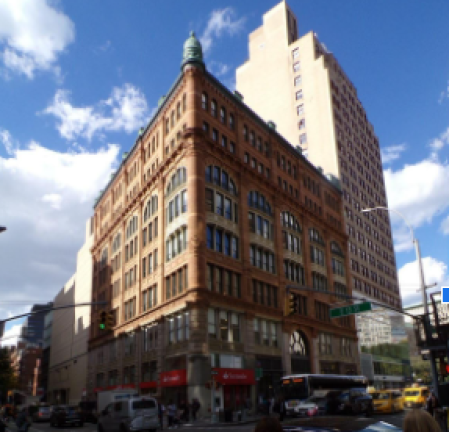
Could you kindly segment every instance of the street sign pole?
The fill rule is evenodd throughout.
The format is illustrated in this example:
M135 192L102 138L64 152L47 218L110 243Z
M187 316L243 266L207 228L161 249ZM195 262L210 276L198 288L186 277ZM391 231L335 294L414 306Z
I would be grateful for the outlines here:
M212 408L211 423L217 423L216 413L215 404L215 376L217 373L216 371L212 371L211 373L212 377Z

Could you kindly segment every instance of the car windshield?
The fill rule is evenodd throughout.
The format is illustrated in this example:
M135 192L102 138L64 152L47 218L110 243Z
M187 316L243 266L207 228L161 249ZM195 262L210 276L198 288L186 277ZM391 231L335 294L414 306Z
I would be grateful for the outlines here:
M50 411L50 408L48 407L41 407L40 406L39 411L42 412L46 413Z
M77 411L76 408L77 407L65 407L64 409L66 412L71 414Z
M407 391L405 392L405 396L418 396L419 394L419 390L414 390L412 391Z
M388 400L390 398L390 394L388 393L372 393L371 395L374 400Z
M140 400L142 401L137 401L133 402L132 407L132 408L136 410L139 409L146 409L155 408L156 406L155 402L152 400Z

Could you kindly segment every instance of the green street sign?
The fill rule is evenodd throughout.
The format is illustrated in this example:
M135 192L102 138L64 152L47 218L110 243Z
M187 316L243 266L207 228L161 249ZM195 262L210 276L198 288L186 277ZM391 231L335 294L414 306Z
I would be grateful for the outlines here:
M256 368L255 371L255 376L256 380L260 380L258 379L262 378L263 374L263 369L261 368Z
M337 318L341 317L360 313L370 311L372 310L372 304L369 302L364 302L362 303L356 304L354 305L337 308L330 309L330 318Z

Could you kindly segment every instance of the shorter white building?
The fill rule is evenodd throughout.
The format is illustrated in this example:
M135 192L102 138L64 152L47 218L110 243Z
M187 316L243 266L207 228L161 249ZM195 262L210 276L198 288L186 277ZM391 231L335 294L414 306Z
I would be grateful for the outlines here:
M87 379L88 341L90 326L90 306L84 306L53 311L49 375L48 399L50 403L75 405L81 400L85 393ZM92 301L92 259L90 250L94 240L91 219L86 222L86 230L85 243L77 253L76 272L67 282L54 299L54 307L73 304L88 303Z

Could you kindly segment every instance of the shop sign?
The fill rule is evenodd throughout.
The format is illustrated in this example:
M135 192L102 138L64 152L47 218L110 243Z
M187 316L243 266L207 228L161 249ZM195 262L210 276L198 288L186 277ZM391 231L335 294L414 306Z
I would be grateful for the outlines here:
M165 372L160 373L160 386L163 387L178 386L182 386L187 384L187 374L185 369L176 370Z
M141 389L150 388L157 388L158 384L157 381L149 381L147 382L142 382L140 383L140 387Z
M213 370L218 372L215 378L216 381L224 385L248 385L255 384L255 377L254 370L250 369L242 369L220 368L214 368Z

